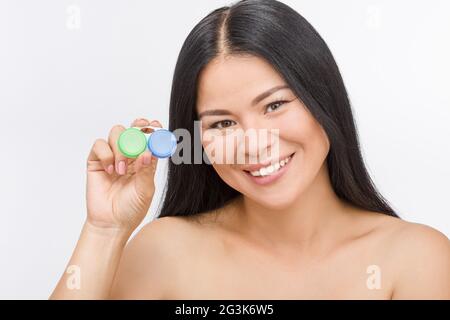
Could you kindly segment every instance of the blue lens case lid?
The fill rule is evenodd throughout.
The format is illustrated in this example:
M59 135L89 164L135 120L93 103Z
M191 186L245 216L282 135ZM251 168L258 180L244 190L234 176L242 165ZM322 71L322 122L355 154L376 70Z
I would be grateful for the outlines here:
M175 152L177 145L177 140L175 136L171 131L164 129L158 129L150 134L148 141L148 148L155 157L162 158L166 158L171 156Z

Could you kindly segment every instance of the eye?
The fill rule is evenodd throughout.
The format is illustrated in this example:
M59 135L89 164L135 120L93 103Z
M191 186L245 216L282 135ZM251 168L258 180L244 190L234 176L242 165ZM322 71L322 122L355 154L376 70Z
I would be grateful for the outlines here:
M211 125L210 124L210 128L215 128L220 129L228 127L232 125L233 125L234 121L230 120L224 120L216 122Z
M288 101L281 100L280 101L276 101L267 105L266 108L266 113L270 113L280 108L281 106L282 105L286 103Z

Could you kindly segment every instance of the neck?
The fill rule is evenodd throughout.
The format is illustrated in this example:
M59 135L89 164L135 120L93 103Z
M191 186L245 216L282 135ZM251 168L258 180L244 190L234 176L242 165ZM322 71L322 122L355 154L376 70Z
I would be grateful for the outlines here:
M313 182L291 206L282 209L276 210L262 206L245 196L241 198L239 203L240 209L240 224L246 235L256 242L277 250L293 249L297 252L301 250L324 250L335 243L339 234L345 227L348 217L345 213L348 207L335 193L331 185L326 164L324 164Z

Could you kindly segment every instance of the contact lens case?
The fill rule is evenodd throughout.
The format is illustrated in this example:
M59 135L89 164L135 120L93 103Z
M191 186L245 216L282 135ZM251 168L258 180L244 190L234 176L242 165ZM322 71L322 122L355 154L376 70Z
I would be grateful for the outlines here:
M169 130L158 127L148 126L142 127L131 127L122 132L119 137L117 144L120 151L123 155L129 158L136 158L148 148L153 155L158 158L167 158L174 154L177 146L177 140L174 134ZM154 130L149 133L145 132L149 128Z

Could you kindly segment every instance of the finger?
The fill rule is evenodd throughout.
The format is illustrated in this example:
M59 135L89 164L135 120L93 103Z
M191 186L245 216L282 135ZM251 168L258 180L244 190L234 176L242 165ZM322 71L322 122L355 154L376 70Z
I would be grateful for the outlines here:
M162 128L162 127L161 123L157 120L152 120L150 123L151 126L153 126L157 127Z
M94 143L89 154L88 161L100 161L102 167L108 174L112 174L114 170L114 155L107 141L103 139L97 139Z
M145 151L136 158L135 165L135 171L136 173L151 164L151 160L152 156L151 151L149 151L148 149Z
M124 126L120 125L116 125L114 126L113 126L109 133L108 142L112 150L114 155L115 171L120 175L125 175L127 171L127 167L128 163L127 157L123 155L120 151L118 147L117 142L121 133L127 129Z
M162 125L156 120L151 121L151 123L148 119L142 118L137 118L139 119L135 119L131 124L132 127L141 127L149 126L161 127L162 129ZM151 133L155 130L151 128L143 128L142 131L147 134L150 133Z
M150 121L144 118L137 118L139 119L135 119L131 124L131 127L139 127L146 126L150 124Z
M156 163L157 165L158 158L153 156L152 155L151 151L147 149L146 152L142 153L136 160L135 167L135 172L138 172L141 168L146 167L150 165L153 165L156 169ZM144 122L144 121L148 123L144 125L150 125L155 127L159 127L161 128L162 126L159 121L155 120L148 122L148 120L144 119L138 119L132 124L139 124ZM155 163L151 164L153 160Z

